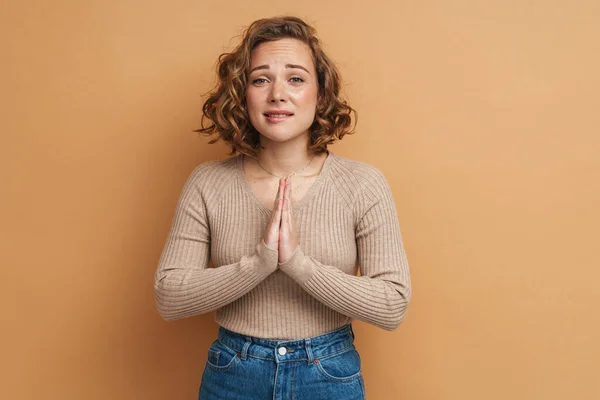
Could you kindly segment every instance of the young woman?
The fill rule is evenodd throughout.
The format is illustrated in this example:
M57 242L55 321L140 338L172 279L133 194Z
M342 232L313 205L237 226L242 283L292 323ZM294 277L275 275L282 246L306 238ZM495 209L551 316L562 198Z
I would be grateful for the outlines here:
M218 339L210 347L198 399L297 399L365 399L359 356L353 344L352 319L359 319L388 330L394 330L403 320L410 297L410 276L392 195L385 178L375 167L328 152L327 146L350 132L352 109L340 97L340 79L337 69L323 51L313 29L297 17L258 19L246 30L240 46L219 58L217 86L206 100L201 132L213 135L231 145L233 158L203 163L192 172L182 192L171 229L154 279L158 310L168 320L192 316L215 310L219 326Z

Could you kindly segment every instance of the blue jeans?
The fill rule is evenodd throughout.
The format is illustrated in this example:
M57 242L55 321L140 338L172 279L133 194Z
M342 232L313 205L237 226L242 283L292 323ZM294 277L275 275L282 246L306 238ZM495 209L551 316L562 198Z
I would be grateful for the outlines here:
M210 346L199 392L199 400L364 400L364 383L362 375L360 358L353 344L354 334L350 324L323 335L297 340L273 340L244 336L220 327L217 340Z

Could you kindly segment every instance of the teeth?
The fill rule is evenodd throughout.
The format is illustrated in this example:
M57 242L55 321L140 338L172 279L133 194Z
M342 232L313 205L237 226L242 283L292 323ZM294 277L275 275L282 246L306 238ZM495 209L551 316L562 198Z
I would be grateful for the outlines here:
M266 114L266 116L271 117L282 117L292 115L290 114Z

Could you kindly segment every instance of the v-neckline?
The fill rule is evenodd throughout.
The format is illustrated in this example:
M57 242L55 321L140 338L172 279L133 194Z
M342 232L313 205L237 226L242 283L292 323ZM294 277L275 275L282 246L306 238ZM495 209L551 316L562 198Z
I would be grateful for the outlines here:
M308 189L304 196L293 204L294 215L306 206L320 189L326 179L334 154L328 150L328 154L316 179ZM269 215L272 213L272 210L265 205L258 197L250 185L244 172L243 165L243 154L238 154L236 162L236 169L238 172L238 179L242 188L261 211Z

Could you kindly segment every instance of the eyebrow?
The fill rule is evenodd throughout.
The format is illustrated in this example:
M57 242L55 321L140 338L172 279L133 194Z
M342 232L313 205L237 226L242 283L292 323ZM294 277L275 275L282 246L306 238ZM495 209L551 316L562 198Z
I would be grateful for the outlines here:
M290 68L301 69L305 71L310 74L310 72L304 67L300 65L294 64L287 64L286 63L285 68ZM270 69L270 66L268 65L260 65L251 69L250 73L254 72L255 70Z

